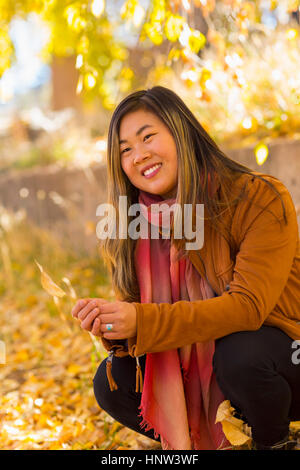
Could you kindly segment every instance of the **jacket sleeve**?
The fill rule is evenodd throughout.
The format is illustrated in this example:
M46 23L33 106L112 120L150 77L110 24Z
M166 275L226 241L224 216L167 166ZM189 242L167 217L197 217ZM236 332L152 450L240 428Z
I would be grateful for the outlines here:
M100 340L103 346L108 353L112 353L115 355L113 356L122 357L127 356L130 354L133 358L135 355L136 341L136 337L130 338L126 340L111 340L105 339L101 334L100 339Z
M286 208L287 224L284 223L281 202L274 192L262 180L254 183L246 201L240 202L235 214L233 224L239 232L238 251L234 268L233 278L230 284L230 290L217 297L205 300L193 301L179 301L173 304L135 303L137 314L137 338L135 355L168 350L199 342L213 340L238 331L258 329L273 310L287 282L296 251L298 239L298 228L295 209L291 197L285 187L278 181L276 186L279 190Z

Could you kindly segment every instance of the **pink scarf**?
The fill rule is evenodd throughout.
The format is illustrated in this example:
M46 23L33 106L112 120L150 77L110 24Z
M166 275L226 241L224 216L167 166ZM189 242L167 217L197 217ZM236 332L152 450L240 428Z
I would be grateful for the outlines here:
M212 367L212 360L214 352L214 341L199 343L164 352L147 354L143 389L140 408L141 409L142 425L146 430L153 429L156 435L160 435L162 448L174 450L215 450L229 445L225 437L220 423L215 424L216 412L219 404L225 399L216 382ZM176 251L169 239L148 239L138 239L135 255L135 264L140 290L142 303L173 303L180 300L199 300L214 297L214 293L207 282L198 273L188 258L177 259ZM164 200L159 196L154 196L140 190L139 202L147 207L153 204L166 203L170 206L175 200ZM150 214L142 211L143 215L150 221ZM159 221L152 218L151 223L162 225Z

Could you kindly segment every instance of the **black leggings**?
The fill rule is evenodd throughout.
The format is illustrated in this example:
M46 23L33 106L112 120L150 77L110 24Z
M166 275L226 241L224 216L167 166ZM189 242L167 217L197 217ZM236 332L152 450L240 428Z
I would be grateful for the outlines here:
M293 340L282 331L274 327L262 326L259 330L238 332L216 340L213 366L219 386L224 395L245 421L251 426L253 439L256 443L264 445L271 445L283 439L288 434L290 421L300 420L300 364L298 364L300 356L292 346ZM140 428L139 406L142 394L135 392L136 360L128 356L123 358L113 357L112 370L113 376L118 385L118 390L111 392L106 377L106 359L101 363L94 378L94 392L99 406L120 423L137 432L154 439L153 431L146 432ZM145 355L139 359L144 374Z

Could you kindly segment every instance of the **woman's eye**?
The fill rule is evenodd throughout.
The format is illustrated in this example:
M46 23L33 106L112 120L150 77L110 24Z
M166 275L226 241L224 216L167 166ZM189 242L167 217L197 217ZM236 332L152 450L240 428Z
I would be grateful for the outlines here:
M123 154L131 150L131 148L125 148L119 152L121 153L122 154ZM144 141L148 139L154 135L156 134L148 134L144 137L143 141L144 139Z
M149 138L155 134L149 134L145 136L144 139L144 140Z

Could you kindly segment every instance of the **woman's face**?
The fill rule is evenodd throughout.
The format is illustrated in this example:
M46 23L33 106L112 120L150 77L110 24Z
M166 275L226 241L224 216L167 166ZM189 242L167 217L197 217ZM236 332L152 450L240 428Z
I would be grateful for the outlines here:
M149 193L162 196L165 199L175 197L177 192L177 186L178 170L176 144L172 135L169 130L161 120L153 113L142 109L126 114L121 120L119 133L121 164L123 170L133 185L138 188Z

